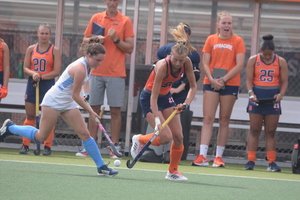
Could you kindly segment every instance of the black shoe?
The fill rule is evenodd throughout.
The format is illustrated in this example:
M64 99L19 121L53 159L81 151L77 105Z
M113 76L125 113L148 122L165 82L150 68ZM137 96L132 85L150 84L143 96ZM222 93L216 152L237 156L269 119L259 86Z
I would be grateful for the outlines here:
M47 146L44 146L44 150L43 155L46 156L50 156L51 154L51 148Z
M12 135L12 134L9 130L8 128L10 128L8 127L15 124L9 119L6 119L2 126L0 130L0 141L4 139L6 137L10 135Z
M19 153L20 154L30 154L29 149L29 147L25 145L24 145L20 148Z
M109 162L107 165L103 165L102 167L98 168L98 175L105 176L110 176L112 177L118 174L118 171L113 169L114 168L109 168L108 166Z
M248 161L245 167L246 170L253 170L255 165L255 162L251 161Z

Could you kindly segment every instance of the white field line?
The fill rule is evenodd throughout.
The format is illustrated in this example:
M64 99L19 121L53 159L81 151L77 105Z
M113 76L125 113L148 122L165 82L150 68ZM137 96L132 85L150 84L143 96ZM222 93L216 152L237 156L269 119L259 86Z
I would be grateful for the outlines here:
M270 178L252 177L242 176L224 175L213 174L201 173L195 173L183 172L186 174L198 175L213 176L226 177L237 178L254 179L265 180L280 181L295 182L299 182L300 184L300 180L294 180L280 179ZM65 164L57 163L52 163L38 162L26 161L8 160L4 160L0 159L0 161L5 162L12 162L23 163L40 164L53 165L70 166L89 167L94 167L96 166L82 165ZM140 171L144 171L161 172L165 172L167 171L157 170L139 169L131 169L119 167L115 168L117 169L132 170Z

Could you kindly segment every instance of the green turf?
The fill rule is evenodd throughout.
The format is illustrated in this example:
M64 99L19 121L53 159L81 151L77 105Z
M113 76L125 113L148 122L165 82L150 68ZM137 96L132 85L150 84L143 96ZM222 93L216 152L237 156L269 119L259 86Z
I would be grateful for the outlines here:
M74 156L74 153L66 152L54 152L51 157L28 155L19 155L17 149L8 149L0 148L0 195L1 199L23 200L48 199L82 199L86 200L95 199L118 199L173 199L252 199L298 199L300 194L298 187L300 183L300 175L291 174L291 168L282 168L283 172L279 173L266 172L266 167L256 165L255 170L251 171L244 170L242 165L234 165L228 164L228 168L198 167L190 166L190 161L182 161L179 168L189 180L188 182L179 182L169 181L164 179L168 166L167 164L159 164L138 162L132 169L127 169L125 163L128 158L123 158L121 166L117 168L120 172L115 178L97 176L96 169L93 162L90 158L82 158ZM104 155L105 162L113 162L113 160L108 158L108 155Z

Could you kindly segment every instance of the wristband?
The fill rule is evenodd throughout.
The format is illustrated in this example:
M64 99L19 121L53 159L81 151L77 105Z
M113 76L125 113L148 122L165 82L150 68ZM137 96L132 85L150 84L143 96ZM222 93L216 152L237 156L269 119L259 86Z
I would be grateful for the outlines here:
M249 95L252 91L253 94L253 90L249 90L248 93Z
M213 78L210 78L209 80L211 83L213 79L214 80Z
M116 44L120 43L120 38L119 38L115 41L113 42Z
M277 95L281 97L282 98L283 98L283 94L282 96L279 92Z

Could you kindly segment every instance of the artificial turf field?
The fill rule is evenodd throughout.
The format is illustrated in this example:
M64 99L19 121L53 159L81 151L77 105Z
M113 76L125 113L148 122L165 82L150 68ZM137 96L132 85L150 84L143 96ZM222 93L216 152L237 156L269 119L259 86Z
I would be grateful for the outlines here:
M77 200L118 200L123 199L127 200L161 199L168 200L217 199L221 200L226 199L239 199L248 200L264 199L279 200L286 199L291 200L300 198L300 174L292 174L290 168L282 168L282 173L267 172L265 166L256 166L254 171L245 170L243 165L230 164L225 168L201 167L195 167L190 165L190 161L182 161L178 169L190 180L186 182L180 182L165 180L165 176L168 168L168 164L162 164L139 162L131 169L127 169L126 162L130 157L123 157L121 167L114 167L119 170L119 174L114 177L106 177L98 176L94 163L91 158L86 158L76 157L73 152L52 152L52 156L46 157L46 156L22 155L18 154L18 149L14 149L0 148L0 200L33 200L37 199L46 200L70 200L68 199ZM111 162L110 166L113 167L113 159L110 159L108 155L103 155L105 162Z

